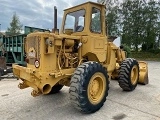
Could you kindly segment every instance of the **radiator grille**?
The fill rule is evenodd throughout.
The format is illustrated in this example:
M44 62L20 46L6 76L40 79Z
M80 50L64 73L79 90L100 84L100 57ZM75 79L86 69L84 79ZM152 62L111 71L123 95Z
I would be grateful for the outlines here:
M38 36L30 36L29 38L28 36L26 42L27 46L27 50L26 48L27 52L27 57L29 60L29 64L35 65L34 64L35 60L39 60L40 58L40 37ZM35 57L32 57L28 56L29 50L30 48L34 48L35 52Z

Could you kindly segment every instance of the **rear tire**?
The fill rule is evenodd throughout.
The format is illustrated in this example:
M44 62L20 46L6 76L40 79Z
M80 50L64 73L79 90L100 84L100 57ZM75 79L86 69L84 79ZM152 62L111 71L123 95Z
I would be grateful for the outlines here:
M137 61L137 60L130 58L126 58L128 59L125 59L122 63L120 67L119 78L118 82L119 82L120 87L125 91L132 91L136 88L139 78L139 65Z
M0 79L1 81L2 72L1 68L0 71Z
M106 100L106 98L108 95L109 84L107 72L105 68L100 64L96 62L93 62L89 61L91 62L86 62L79 66L75 71L71 79L69 92L71 101L76 108L85 113L91 113L95 112L101 108Z
M4 74L4 69L2 68L0 68L0 80L3 78L1 78Z

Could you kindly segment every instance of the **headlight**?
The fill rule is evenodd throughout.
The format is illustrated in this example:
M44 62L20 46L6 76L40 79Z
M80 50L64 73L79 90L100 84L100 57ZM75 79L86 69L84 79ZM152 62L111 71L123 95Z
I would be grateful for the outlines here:
M40 64L41 63L37 60L35 60L35 67L38 68L39 68Z

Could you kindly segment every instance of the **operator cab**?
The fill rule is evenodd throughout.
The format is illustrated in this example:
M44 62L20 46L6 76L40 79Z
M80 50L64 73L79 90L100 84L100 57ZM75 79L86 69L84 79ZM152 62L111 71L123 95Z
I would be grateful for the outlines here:
M96 34L101 35L99 34L105 35L105 29L101 26L105 26L105 22L104 12L105 6L101 4L90 2L88 2L83 4L64 10L64 16L61 31L62 34L67 34L72 35L70 34L77 35L83 35Z

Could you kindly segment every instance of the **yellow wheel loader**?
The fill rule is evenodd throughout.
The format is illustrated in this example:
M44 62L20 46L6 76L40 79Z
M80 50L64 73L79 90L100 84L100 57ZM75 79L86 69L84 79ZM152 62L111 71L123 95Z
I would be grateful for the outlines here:
M118 81L121 88L126 91L132 91L137 87L137 83L146 84L148 83L148 72L147 63L142 61L138 62L138 61L132 58L126 58L125 51L114 45L110 37L106 34L105 13L105 6L101 4L90 2L86 2L86 3L70 8L64 10L64 15L62 23L61 32L57 28L57 9L55 8L55 22L54 28L52 32L35 32L27 35L25 42L25 46L26 58L27 66L25 67L13 64L13 71L16 76L21 79L22 82L18 85L21 90L28 87L32 87L34 89L31 93L32 96L37 96L41 94L47 94L56 93L60 91L63 86L69 86L69 92L71 101L76 108L85 113L91 113L95 112L101 108L106 100L108 94L110 78L118 78Z

